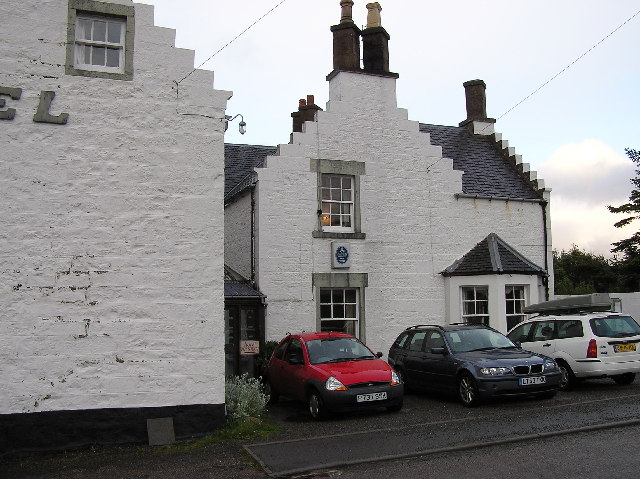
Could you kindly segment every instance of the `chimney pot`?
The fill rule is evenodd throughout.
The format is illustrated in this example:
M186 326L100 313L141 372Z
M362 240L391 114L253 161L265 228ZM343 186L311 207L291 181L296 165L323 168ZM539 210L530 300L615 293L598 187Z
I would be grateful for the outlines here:
M381 17L380 13L382 9L381 5L377 2L369 3L366 6L368 11L367 20L367 28L381 27Z
M340 4L342 9L341 12L341 18L340 23L353 23L352 14L352 8L355 3L351 0L341 0Z
M307 104L305 99L300 99L299 102L299 107L307 106L305 105Z
M314 95L307 95L307 98L306 102L308 106L313 105L315 104Z

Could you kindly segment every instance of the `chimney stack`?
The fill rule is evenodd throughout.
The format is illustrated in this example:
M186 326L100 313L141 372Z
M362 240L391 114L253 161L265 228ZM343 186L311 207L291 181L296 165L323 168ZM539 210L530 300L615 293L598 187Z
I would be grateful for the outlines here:
M342 8L340 24L330 27L333 34L333 70L345 70L356 71L360 69L360 30L353 21L352 14L353 0L341 0L340 4Z
M293 132L302 132L303 128L303 123L307 121L316 121L316 113L318 110L322 110L319 106L315 105L314 95L307 95L306 100L300 98L299 103L298 111L291 113L291 117L293 118Z
M389 54L388 43L390 36L382 26L380 13L383 9L377 1L366 5L368 11L367 20L367 28L361 32L363 43L363 64L365 72L380 73L389 73Z
M459 124L459 126L465 126L473 135L490 135L494 133L494 127L495 119L487 118L486 107L486 85L484 81L480 80L472 80L464 83L466 103L467 119Z

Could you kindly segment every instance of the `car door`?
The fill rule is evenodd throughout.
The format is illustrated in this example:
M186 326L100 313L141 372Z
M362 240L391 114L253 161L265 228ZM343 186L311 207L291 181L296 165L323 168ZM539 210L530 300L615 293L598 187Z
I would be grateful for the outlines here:
M305 399L305 394L304 389L306 378L306 370L303 349L301 341L296 338L291 338L286 346L281 357L274 357L273 363L270 369L270 378L272 384L279 393L285 396L298 399Z
M424 386L429 389L442 390L449 389L455 382L455 367L450 354L448 354L442 332L435 330L428 330L425 338L422 357L422 367L424 371Z
M423 365L423 358L424 354L423 347L426 336L426 331L417 331L412 334L406 347L402 353L402 361L404 365L404 370L409 384L413 387L423 387L425 384L425 371Z
M551 320L540 320L532 323L531 330L526 341L521 341L521 348L539 354L550 356L552 356L555 351L555 340L556 336L555 325L555 321Z

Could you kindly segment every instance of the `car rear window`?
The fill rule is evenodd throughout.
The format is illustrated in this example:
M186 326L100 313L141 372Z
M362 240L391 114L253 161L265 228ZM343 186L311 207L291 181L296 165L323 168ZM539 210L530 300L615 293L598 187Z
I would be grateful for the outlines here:
M596 336L603 337L626 337L640 335L640 327L636 321L630 316L607 316L609 317L597 318L593 318L590 322L592 331Z

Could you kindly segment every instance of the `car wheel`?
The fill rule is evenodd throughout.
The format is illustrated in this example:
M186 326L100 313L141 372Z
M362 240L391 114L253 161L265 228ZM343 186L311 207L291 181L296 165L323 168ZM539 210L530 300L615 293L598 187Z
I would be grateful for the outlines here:
M565 391L569 391L574 387L576 382L576 378L573 372L567 363L563 361L557 361L558 366L560 370L562 376L561 377L560 390Z
M264 380L264 393L268 398L268 404L273 404L277 402L279 398L279 394L273 387L269 379Z
M476 382L470 373L463 373L458 380L458 396L463 405L467 407L472 407L477 406L480 402L479 394Z
M400 401L399 403L392 406L387 407L387 411L392 412L398 412L402 409L403 405L403 401Z
M624 373L626 374L617 375L612 377L612 378L617 384L622 385L628 385L634 382L636 375L635 373Z
M312 390L309 394L308 401L309 407L309 411L311 415L314 420L321 420L325 418L327 414L326 409L323 403L322 399L319 394L316 390Z

